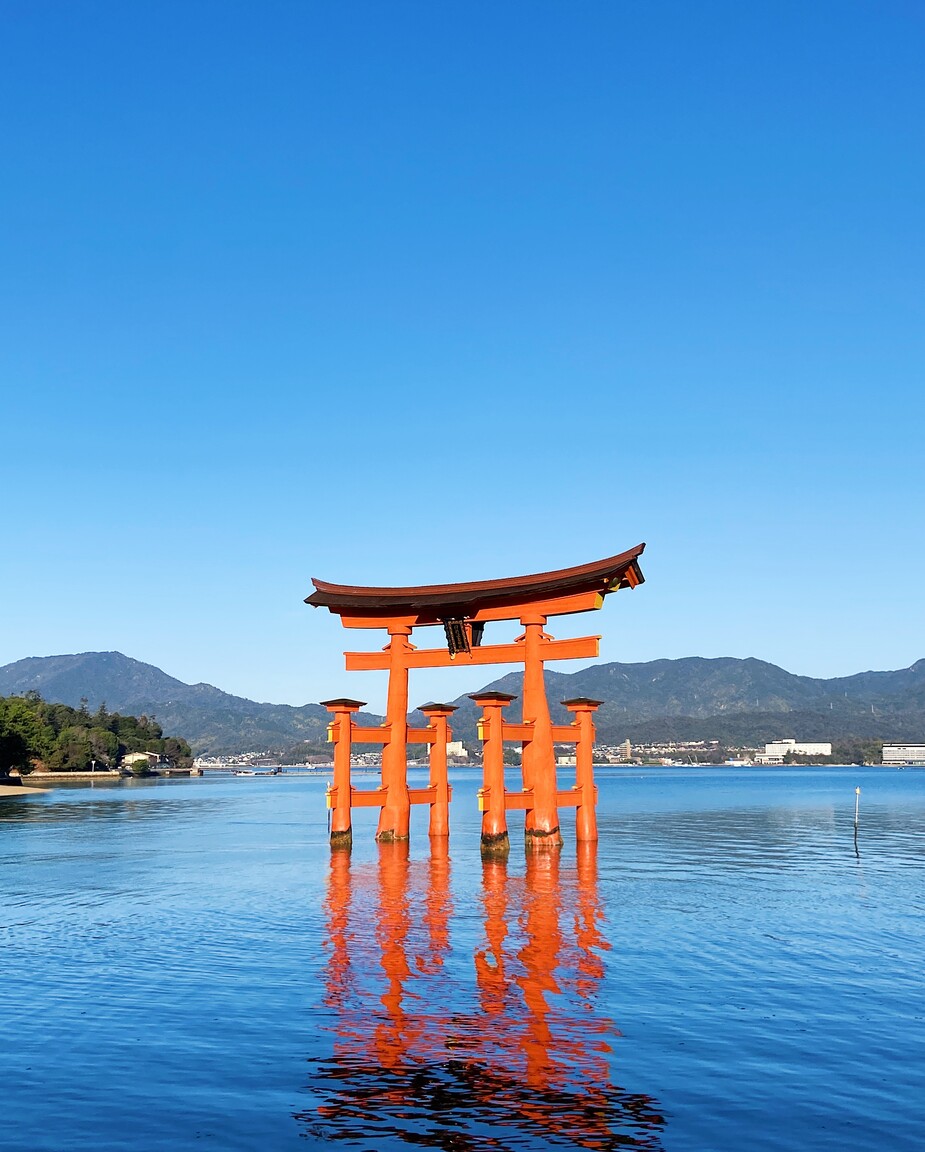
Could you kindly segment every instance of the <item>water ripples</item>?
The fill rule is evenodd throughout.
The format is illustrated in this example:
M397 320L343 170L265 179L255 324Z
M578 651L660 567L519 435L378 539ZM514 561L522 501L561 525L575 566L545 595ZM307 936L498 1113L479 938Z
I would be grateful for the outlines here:
M415 1145L453 1150L629 1147L695 1150L913 1152L925 1124L925 999L921 981L925 774L839 773L602 772L599 850L526 858L516 842L508 864L480 861L474 776L457 774L451 854L431 852L419 821L409 850L372 844L373 822L359 812L352 856L327 849L322 781L193 781L58 793L0 808L0 934L7 973L0 1027L3 1082L16 1084L16 1112L0 1132L2 1150L327 1147L397 1149ZM860 829L854 842L854 786L862 785Z

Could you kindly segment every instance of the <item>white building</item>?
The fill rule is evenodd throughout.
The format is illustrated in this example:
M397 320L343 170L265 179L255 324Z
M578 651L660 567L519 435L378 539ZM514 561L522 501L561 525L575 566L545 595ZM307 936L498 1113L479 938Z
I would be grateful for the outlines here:
M806 756L832 756L832 746L830 742L797 742L794 738L766 743L764 753L758 753L755 757L755 763L769 765L782 764L786 755Z
M882 752L882 762L884 766L899 766L912 765L925 766L925 744L884 744Z
M448 756L463 759L468 759L468 753L462 741L456 740L447 742L446 748Z

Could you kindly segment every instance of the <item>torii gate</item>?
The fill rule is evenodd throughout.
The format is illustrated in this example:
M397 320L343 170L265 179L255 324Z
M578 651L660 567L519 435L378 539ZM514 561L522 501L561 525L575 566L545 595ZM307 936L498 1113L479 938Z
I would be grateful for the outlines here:
M556 571L491 581L399 588L345 586L312 579L316 590L305 602L326 607L348 628L386 629L390 640L381 652L345 652L347 671L389 670L386 718L381 728L359 728L351 719L363 702L343 698L324 702L334 716L329 732L335 744L335 774L329 794L332 846L351 844L351 807L380 806L377 841L408 839L411 803L431 804L431 836L448 835L446 749L452 705L430 704L421 709L431 721L425 729L408 729L408 677L409 669L510 663L524 666L522 724L504 724L501 709L514 698L493 692L472 697L483 709L479 735L485 740L482 839L483 851L508 850L505 811L514 808L526 810L525 831L527 845L560 844L558 805L571 803L579 809L575 835L581 840L597 839L591 752L594 736L592 713L600 702L582 698L565 703L577 717L572 725L552 725L544 684L545 661L598 657L600 636L556 640L544 631L548 618L599 609L606 594L644 582L638 559L646 545L641 544L627 552L589 564ZM382 783L376 790L353 789L350 780L350 749L353 742L382 744ZM409 790L407 780L407 745L410 739L431 746L430 787ZM577 786L567 794L557 790L554 745L558 741L576 742ZM503 786L503 740L522 742L523 791L508 793ZM512 644L482 645L486 622L518 620L525 630ZM409 639L415 627L444 626L446 647L418 649Z

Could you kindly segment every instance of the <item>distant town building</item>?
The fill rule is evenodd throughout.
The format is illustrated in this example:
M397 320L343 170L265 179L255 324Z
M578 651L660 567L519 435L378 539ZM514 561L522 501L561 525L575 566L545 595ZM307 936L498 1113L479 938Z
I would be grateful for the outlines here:
M630 740L627 738L621 746L624 759L629 761L632 757L632 746Z
M467 759L469 754L465 747L463 742L459 740L448 741L446 747L448 757L454 757L462 759Z
M764 753L758 753L755 757L755 763L769 765L782 764L786 756L791 755L810 757L811 756L832 756L832 746L830 742L798 742L793 739L788 739L766 743Z
M925 766L925 744L884 744L882 752L882 763L886 766Z

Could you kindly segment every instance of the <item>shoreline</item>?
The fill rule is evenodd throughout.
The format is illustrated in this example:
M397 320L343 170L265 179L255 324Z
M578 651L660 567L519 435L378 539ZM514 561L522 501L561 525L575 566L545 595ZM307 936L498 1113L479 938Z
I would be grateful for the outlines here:
M62 783L77 781L83 782L88 781L117 781L124 778L120 770L104 770L106 771L84 772L69 771L65 772L34 772L21 779L25 780L34 781L38 784L45 784ZM23 785L27 788L31 785Z
M45 794L50 790L43 788L34 788L0 783L0 797L11 797L37 795Z

